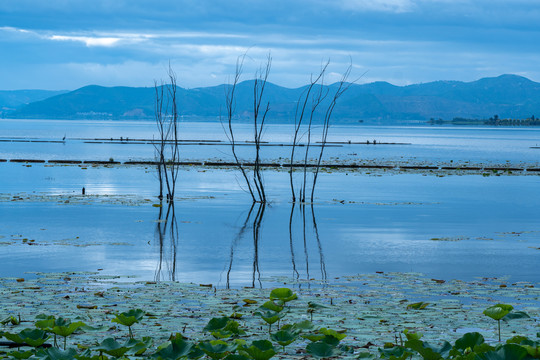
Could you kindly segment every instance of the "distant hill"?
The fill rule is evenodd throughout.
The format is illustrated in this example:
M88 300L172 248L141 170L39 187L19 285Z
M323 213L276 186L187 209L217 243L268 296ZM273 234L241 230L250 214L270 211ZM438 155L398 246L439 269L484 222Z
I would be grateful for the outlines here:
M0 90L0 112L5 111L14 110L19 107L33 102L43 100L50 97L68 92L67 90L61 91L37 90L16 90L12 91L8 90Z
M516 75L504 75L494 78L486 78L471 82L441 81L405 86L395 86L385 82L352 85L339 101L334 113L334 122L356 122L360 120L390 123L401 120L428 120L432 118L451 119L455 117L472 118L489 118L496 114L503 118L525 118L535 115L540 116L540 84ZM67 119L88 118L111 119L151 119L154 115L154 88L142 88L87 86L71 92L63 93L24 105L5 115L14 118L56 118ZM225 102L225 85L211 87L188 89L178 88L179 107L183 116L215 119L224 112ZM268 83L265 95L270 104L269 121L293 121L296 101L304 88L291 89ZM248 118L251 113L253 81L245 81L238 85L236 112L240 118Z

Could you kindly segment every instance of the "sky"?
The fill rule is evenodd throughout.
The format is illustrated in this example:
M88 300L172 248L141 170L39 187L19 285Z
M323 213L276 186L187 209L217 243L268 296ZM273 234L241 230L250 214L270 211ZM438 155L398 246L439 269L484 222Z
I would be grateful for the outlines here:
M469 81L512 73L540 82L540 1L535 0L94 0L0 0L0 90L36 89L69 90L92 84L107 86L150 86L166 77L169 64L177 75L179 85L187 89L228 83L234 74L237 59L246 53L243 78L248 80L266 61L269 53L273 60L269 82L288 87L297 87L308 83L311 75L317 73L326 61L331 61L326 82L338 81L348 66L352 65L351 79L364 83L386 81L396 85L404 85L441 80Z

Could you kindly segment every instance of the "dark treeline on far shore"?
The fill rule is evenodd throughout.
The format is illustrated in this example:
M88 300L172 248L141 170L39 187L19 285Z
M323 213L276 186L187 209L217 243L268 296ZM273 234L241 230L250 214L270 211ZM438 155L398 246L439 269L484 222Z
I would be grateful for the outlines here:
M479 125L502 126L540 126L540 120L533 115L531 117L523 119L503 118L499 118L498 114L488 119L478 119L470 118L456 117L451 120L437 119L431 118L428 122L429 124L434 125L450 124L455 125Z

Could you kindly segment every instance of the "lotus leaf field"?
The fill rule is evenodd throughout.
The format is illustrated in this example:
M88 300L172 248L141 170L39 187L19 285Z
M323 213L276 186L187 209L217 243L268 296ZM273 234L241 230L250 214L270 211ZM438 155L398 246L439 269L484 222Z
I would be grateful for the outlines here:
M185 284L174 282L134 282L130 279L88 273L38 273L30 279L0 278L0 294L2 301L0 312L0 358L33 359L114 359L118 358L191 359L296 359L313 358L452 359L540 359L540 289L537 284L522 282L514 283L505 279L486 278L471 282L430 279L419 274L379 273L334 279L331 283L283 278L267 279L277 284L273 290L251 288L223 289L207 284Z

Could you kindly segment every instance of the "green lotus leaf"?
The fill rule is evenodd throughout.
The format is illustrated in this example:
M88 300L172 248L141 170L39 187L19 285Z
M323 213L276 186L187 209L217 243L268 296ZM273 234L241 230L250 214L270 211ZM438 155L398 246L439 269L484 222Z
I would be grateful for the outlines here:
M284 302L284 303L297 299L297 295L287 288L276 288L271 291L270 296L270 300L278 300Z
M412 353L405 348L401 346L392 346L394 347L386 348L378 348L379 353L380 353L382 358L387 358L397 360L404 360L408 358L413 355Z
M320 341L325 338L325 336L324 334L316 333L306 333L308 334L303 334L301 335L302 337L311 341L314 342Z
M480 360L506 360L510 359L515 360L519 360L524 359L528 357L528 353L526 349L520 345L514 344L506 344L497 348L496 350L478 354L476 358Z
M415 303L412 303L407 305L407 309L420 310L422 310L426 308L429 304L430 303L424 302L419 302Z
M250 358L243 355L237 354L229 354L223 359L226 360L250 360Z
M313 309L317 309L328 308L327 306L313 302L309 301L308 304L308 308Z
M419 340L421 339L423 335L422 333L417 333L411 332L410 333L408 329L405 329L403 332L408 340L412 340L414 339Z
M267 301L258 308L264 311L265 310L269 310L277 312L281 312L283 310L283 306L278 305L276 304L272 301Z
M29 351L15 351L9 352L9 356L19 360L24 360L29 358L35 354L35 352L31 350L27 350Z
M112 321L129 327L138 322L142 319L145 313L143 310L139 309L132 309L130 310L122 313L116 314L116 316Z
M131 339L126 342L126 346L130 347L126 354L138 356L139 356L145 353L148 348L152 346L153 342L153 338L149 337L144 337L140 340Z
M522 311L517 311L519 312L511 312L505 315L502 319L504 321L509 321L514 319L529 318L531 317L526 313Z
M252 342L250 347L244 347L243 350L249 355L251 359L258 360L267 360L273 357L276 353L275 349L273 345L270 341L266 340L260 340Z
M306 330L311 330L315 327L314 326L312 322L308 320L306 320L293 324L293 327L301 331Z
M253 314L259 316L260 316L265 322L271 325L272 324L276 322L285 316L284 312L279 313L271 310L266 310L264 311L258 311Z
M33 329L27 328L18 333L14 334L8 332L4 332L3 335L6 338L18 344L27 344L33 347L37 347L45 343L45 342L49 337L46 332L40 329Z
M205 354L198 346L194 346L189 353L187 357L189 359L198 359L204 356Z
M104 325L102 326L95 326L97 327L86 325L84 325L79 328L85 332L99 332L106 331L109 327Z
M153 359L164 360L176 360L181 358L185 358L189 354L193 347L193 343L186 341L180 337L177 337L170 340L170 344L166 347L158 351L154 354L152 356Z
M81 327L85 325L82 321L77 321L79 322L69 323L64 323L67 325L58 325L54 326L51 330L54 334L64 337L66 337L70 335ZM54 323L59 324L58 320L63 318L60 318ZM60 322L63 323L65 322Z
M447 358L452 347L451 344L445 341L440 347L438 347L431 345L427 342L415 339L405 341L405 346L417 352L421 355L424 360L437 360Z
M20 320L16 317L12 316L9 316L1 321L0 320L0 324L5 325L9 323L12 325L18 325L20 324Z
M228 343L224 341L218 340L213 340L209 341L205 341L201 342L198 346L202 351L213 359L222 359L230 353L236 350L239 344L233 343Z
M71 360L75 359L75 355L77 355L77 350L70 348L66 350L61 350L55 347L45 349L41 350L37 353L35 357L40 360Z
M321 334L332 336L339 340L339 341L343 340L346 336L346 334L339 332L336 331L331 329L322 328L318 330Z
M307 345L306 350L309 354L315 357L320 358L324 358L334 356L335 352L335 347L332 346L324 342L319 341L317 342L313 342Z
M477 332L470 332L472 333L467 333L462 336L461 338L457 339L455 343L454 348L462 351L462 352L468 349L474 350L473 349L477 346L483 344L485 341L484 337L479 333Z
M513 310L513 306L505 304L498 304L487 308L483 312L485 315L495 320L500 320L508 314Z
M114 357L121 357L130 350L139 344L139 341L129 338L124 344L118 343L115 339L111 338L107 338L101 342L98 346L94 348L94 350L102 352Z
M289 330L281 330L277 332L270 335L272 340L273 340L283 347L288 345L290 344L297 339L297 334Z
M203 331L207 332L208 331L213 331L217 330L224 329L227 324L230 320L228 317L223 317L219 318L214 318L210 319L208 323L203 329Z

